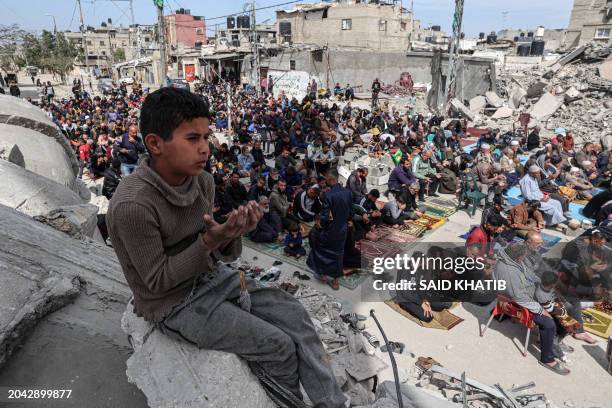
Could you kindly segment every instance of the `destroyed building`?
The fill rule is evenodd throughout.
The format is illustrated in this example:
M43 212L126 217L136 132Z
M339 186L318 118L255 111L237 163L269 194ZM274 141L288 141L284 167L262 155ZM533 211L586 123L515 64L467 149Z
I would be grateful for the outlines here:
M385 52L396 51L407 51L410 47L410 40L413 32L419 28L419 23L409 11L402 7L401 3L396 1L372 1L336 0L336 1L313 4L299 4L288 10L279 10L276 14L279 44L288 44L301 45L316 44L322 46L356 48Z
M585 44L593 41L605 44L612 39L612 0L574 0L569 24L564 43L566 49Z

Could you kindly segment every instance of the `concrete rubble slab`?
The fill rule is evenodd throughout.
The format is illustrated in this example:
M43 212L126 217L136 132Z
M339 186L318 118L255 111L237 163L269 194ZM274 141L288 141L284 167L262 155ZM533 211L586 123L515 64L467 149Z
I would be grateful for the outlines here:
M565 100L566 102L575 100L579 99L582 95L582 93L575 88L577 87L571 86L565 93Z
M53 276L51 271L39 270L32 272L33 268L22 268L6 261L0 253L0 279L2 283L0 287L0 368L4 365L10 355L23 343L24 339L30 332L41 318L71 302L79 293L79 279L69 279L58 276Z
M23 155L20 150L18 145L16 143L12 143L0 141L0 160L8 161L21 167L25 168L25 163Z
M492 106L496 108L498 108L502 107L504 102L496 93L492 91L489 91L484 94L488 103Z
M609 81L612 81L612 60L609 60L599 65L598 69L600 77Z
M527 94L527 91L521 87L517 85L515 86L514 86L509 96L509 106L514 109L519 109L523 101Z
M404 407L421 408L445 408L456 407L456 405L445 399L443 399L441 395L437 395L423 388L418 388L409 384L400 384L400 391L402 400ZM398 397L394 382L390 381L386 381L379 384L376 391L376 395L377 399L387 398L393 400L397 406Z
M491 118L494 119L502 119L510 117L513 115L514 111L512 108L503 106L498 109L497 110Z
M0 94L0 141L13 142L19 146L25 158L26 168L51 179L72 189L74 188L74 181L79 169L76 157L67 139L55 124L42 110L22 99Z
M31 216L41 215L59 207L82 204L83 200L78 195L68 188L47 178L41 176L17 165L4 160L0 160L0 177L3 187L0 191L0 204L10 207Z
M63 232L74 238L80 238L84 236L92 238L97 227L97 219L98 207L90 204L75 205L57 208L45 214L39 215L34 217L35 220L52 227L59 231Z
M530 113L532 117L537 120L542 121L548 118L556 112L560 108L563 103L563 98L555 96L549 93L545 93L531 109Z
M250 370L246 362L233 354L210 350L199 349L194 345L172 339L134 315L129 305L122 319L122 326L132 338L136 351L127 361L127 378L144 392L151 408L165 408L171 406L176 408L237 407L272 408L276 406L268 397L255 376Z
M543 94L544 89L548 86L548 82L541 80L539 80L530 85L526 90L527 94L526 96L529 98L534 98L539 96Z
M453 98L450 103L452 108L458 113L470 120L474 120L474 113L469 110L462 102L455 98Z
M39 222L11 208L0 204L0 265L4 264L10 269L19 269L30 273L47 274L66 278L70 280L77 278L84 284L88 294L96 293L102 297L122 302L126 302L132 294L126 282L120 265L112 248L95 242L88 238L78 240Z
M486 106L487 102L487 100L485 96L480 95L470 99L469 104L469 108L472 112L477 113L481 112Z

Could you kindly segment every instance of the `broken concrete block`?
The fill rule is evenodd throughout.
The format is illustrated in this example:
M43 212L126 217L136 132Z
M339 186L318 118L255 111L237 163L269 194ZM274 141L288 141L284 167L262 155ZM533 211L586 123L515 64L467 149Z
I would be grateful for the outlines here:
M612 60L604 62L600 65L599 65L598 69L600 77L609 81L612 81Z
M503 106L503 101L496 93L492 91L489 91L484 94L488 103L492 106L496 108L501 108L499 107Z
M531 109L530 113L532 117L538 120L542 121L548 118L558 110L563 103L563 98L555 96L549 93L545 93Z
M58 208L44 214L33 217L35 220L48 225L58 230L67 234L72 237L79 238L83 236L93 237L95 231L97 226L97 219L98 207L90 204L82 204L78 205L68 206Z
M462 102L455 98L453 98L450 102L451 107L455 110L454 111L460 114L470 120L473 120L474 116L474 115Z
M509 106L514 109L519 109L523 101L527 94L527 91L523 89L523 88L519 86L515 86L512 90L509 96Z
M5 258L5 254L0 253L0 309L0 368L4 365L8 357L20 346L39 320L48 314L59 309L74 300L78 294L80 285L78 279L70 279L51 275L50 271L31 273L36 267L32 265L32 269L28 268L21 269Z
M17 144L13 143L4 142L0 141L0 160L5 160L24 168L25 168L25 162L22 154Z
M141 389L146 396L150 407L155 408L173 407L178 408L252 407L257 408L272 408L276 406L269 398L246 362L234 354L210 350L199 349L194 345L173 339L156 330L144 335L151 328L148 323L137 325L134 320L143 318L124 316L121 324L126 330L134 330L127 333L138 346L136 351L127 361L127 379ZM124 314L133 315L130 305Z
M71 280L76 277L80 282L85 282L88 293L98 293L106 298L126 303L131 294L120 265L112 248L96 243L89 239L77 240L48 226L38 222L26 215L4 205L0 205L0 274L8 263L8 270L16 270L27 271L26 276L54 274Z
M537 81L530 86L529 86L526 92L527 92L527 97L530 98L534 98L539 96L543 94L544 87L545 88L548 84L548 83L544 81Z
M582 96L581 92L576 89L576 87L572 86L565 92L565 96L564 99L566 103L574 101L578 99Z
M68 188L47 178L41 176L35 173L10 162L4 160L0 160L0 177L3 187L0 191L0 204L13 208L30 216L41 215L59 207L65 206L82 204L83 200L78 195Z
M512 116L514 112L513 109L503 106L498 109L497 110L491 118L494 119L502 119L507 118Z
M456 406L445 399L439 394L422 388L418 388L409 384L400 384L400 391L403 404L406 407L448 408ZM392 399L396 405L398 400L396 388L394 382L390 381L386 381L379 384L376 391L377 400L380 398L385 398Z
M17 144L25 159L26 168L40 175L51 179L71 189L74 187L74 181L78 173L78 163L74 152L67 139L51 119L39 108L22 99L0 94L0 141Z
M478 113L483 109L486 107L487 100L484 96L480 95L470 99L469 104L469 108L472 112L477 113Z

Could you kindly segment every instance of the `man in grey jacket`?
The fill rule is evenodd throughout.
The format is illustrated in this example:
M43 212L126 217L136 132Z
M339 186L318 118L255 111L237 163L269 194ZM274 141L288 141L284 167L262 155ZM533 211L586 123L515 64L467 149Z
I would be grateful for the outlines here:
M540 364L554 372L561 375L567 375L571 372L554 359L553 347L557 328L552 316L535 300L535 292L540 280L531 269L524 264L528 254L528 248L523 244L518 244L512 244L498 252L498 257L494 273L495 279L506 282L506 289L503 293L515 303L529 310L534 316L534 322L538 325L540 336L540 345L541 351Z
M351 174L347 180L346 187L351 191L354 204L355 203L359 203L363 197L367 195L368 191L367 192L366 182L368 173L368 169L364 167L361 167L351 173Z

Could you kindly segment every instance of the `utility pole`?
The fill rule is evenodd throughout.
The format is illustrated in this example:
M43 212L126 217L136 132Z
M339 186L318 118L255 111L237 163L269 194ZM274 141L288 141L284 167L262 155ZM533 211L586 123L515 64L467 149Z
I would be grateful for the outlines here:
M161 67L160 71L161 77L161 87L165 86L166 76L167 76L166 55L165 29L165 25L163 13L163 0L154 0L157 9L158 19L158 38L160 53L160 59Z
M51 14L46 14L46 16L48 16L52 17L54 26L54 35L58 34L57 33L57 28L55 16Z
M451 46L449 58L448 75L448 88L446 94L447 112L450 106L450 101L456 96L456 83L460 44L462 28L462 24L464 4L464 0L455 0L455 13L454 13L452 26L453 32L451 39Z
M89 76L88 55L88 50L87 46L86 35L85 36L86 29L84 25L82 9L80 0L77 0L78 8L79 8L80 20L80 29L83 47L84 47L84 54L85 52L84 61L86 70ZM81 83L83 83L83 79L81 74Z
M133 45L132 32L132 30L137 30L137 27L135 26L135 22L133 6L133 0L129 0L130 18L131 22L131 26L129 30L128 31L128 37L129 45L132 49L132 59L140 57L139 53L140 51L139 47ZM138 33L137 36L138 38ZM126 59L127 61L127 56Z
M255 76L256 85L255 87L257 96L260 96L261 92L260 66L259 51L257 35L256 26L255 3L253 0L251 10L252 16L251 14L252 25L251 23L252 29L252 40L254 56L255 66L255 71L256 69Z

